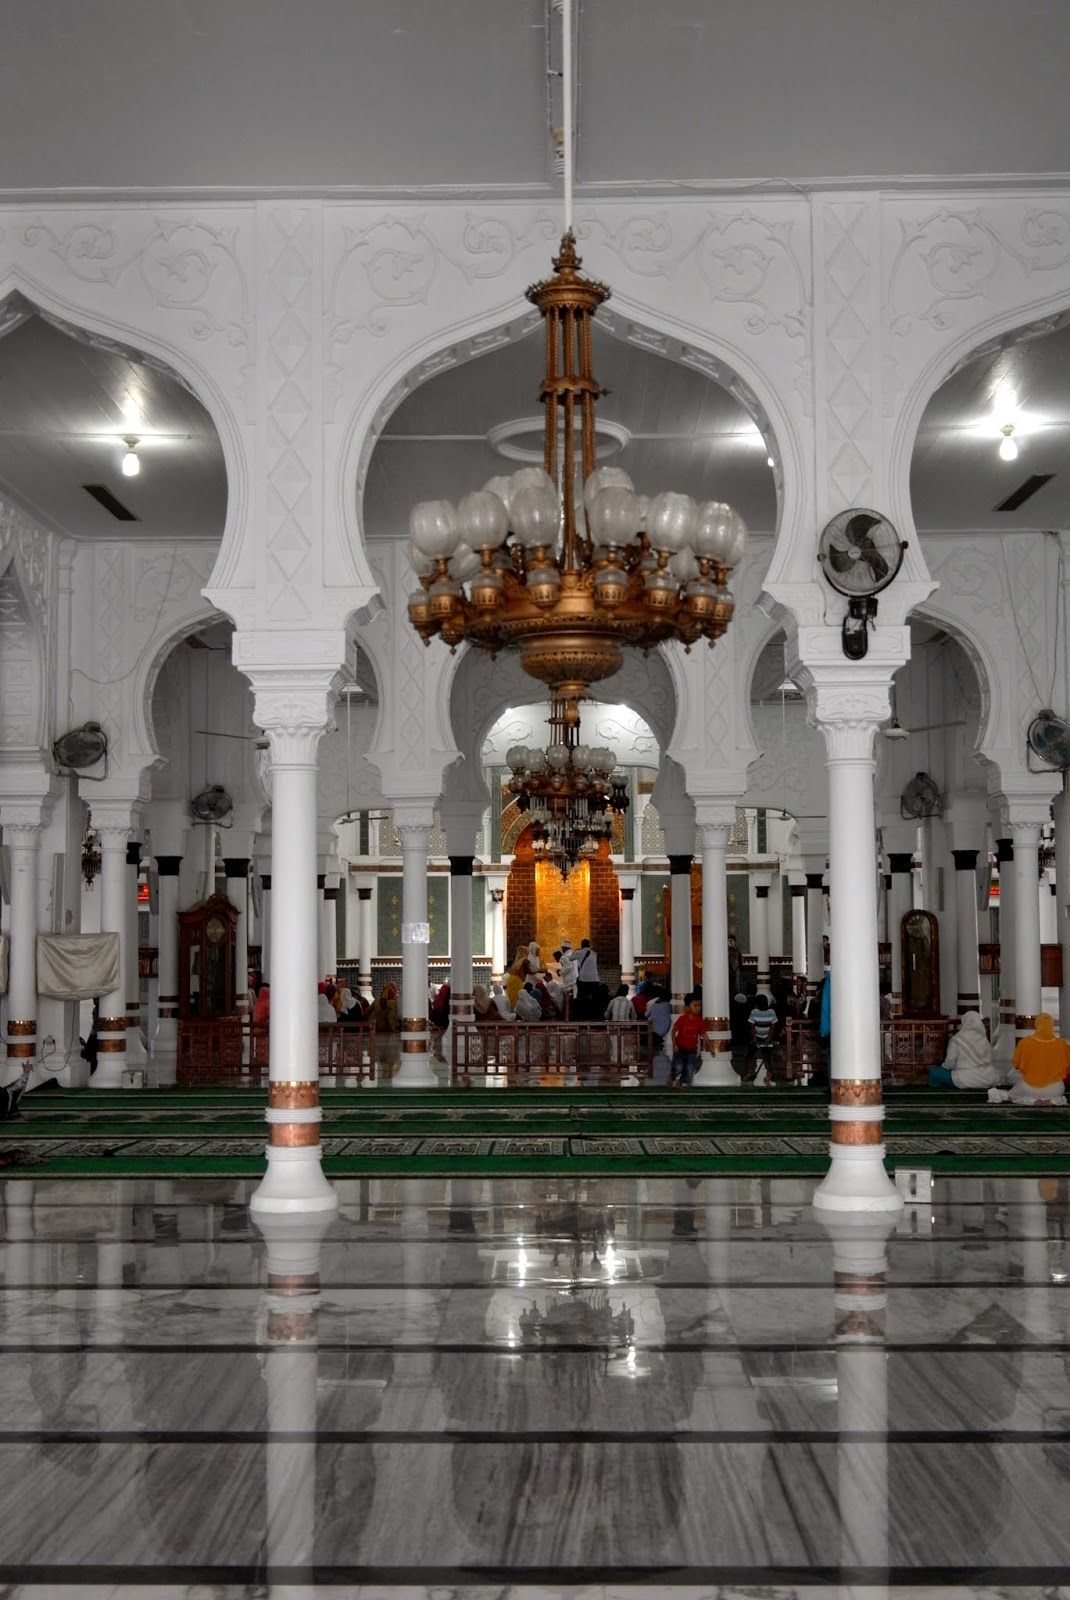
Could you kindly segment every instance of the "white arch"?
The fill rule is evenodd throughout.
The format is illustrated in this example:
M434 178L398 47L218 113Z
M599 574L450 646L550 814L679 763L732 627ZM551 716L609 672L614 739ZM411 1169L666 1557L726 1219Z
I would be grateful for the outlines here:
M230 402L209 370L183 347L161 336L159 332L100 312L97 308L63 297L13 263L0 276L0 337L13 329L27 312L37 313L69 335L104 348L115 349L128 359L146 361L168 371L183 383L208 412L221 444L227 481L227 505L222 537L208 588L221 591L232 578L239 557L250 501L249 469L243 436Z
M599 324L615 336L698 370L728 389L758 424L777 465L778 515L777 545L783 529L804 527L806 457L793 419L772 382L743 349L711 329L696 327L615 291L611 309L599 313ZM373 449L388 419L407 395L436 374L517 341L540 323L536 310L518 310L515 298L505 307L500 305L452 323L404 348L380 373L361 398L344 429L340 457L338 514L346 543L355 556L363 581L372 582L363 525L363 500L366 471Z

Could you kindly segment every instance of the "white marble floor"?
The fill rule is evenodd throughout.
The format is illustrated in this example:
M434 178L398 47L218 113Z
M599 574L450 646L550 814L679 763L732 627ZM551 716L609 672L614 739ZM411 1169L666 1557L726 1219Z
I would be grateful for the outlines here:
M366 1600L639 1600L668 1593L678 1600L923 1596L1061 1596L1070 1561L1070 1185L1065 1179L948 1180L893 1223L818 1225L803 1180L597 1180L354 1180L341 1183L338 1219L253 1227L242 1182L13 1182L3 1185L0 1322L0 1598L356 1597Z

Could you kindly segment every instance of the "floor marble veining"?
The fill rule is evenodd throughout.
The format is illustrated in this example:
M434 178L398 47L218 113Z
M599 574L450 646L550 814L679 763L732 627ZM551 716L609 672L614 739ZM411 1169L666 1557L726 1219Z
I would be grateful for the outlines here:
M932 1596L1070 1600L1070 1181L1059 1178L937 1179L933 1198L887 1221L817 1221L809 1179L607 1178L340 1180L338 1217L252 1223L245 1180L12 1180L2 1187L0 1350L0 1600L251 1599L262 1596L378 1600L810 1600Z

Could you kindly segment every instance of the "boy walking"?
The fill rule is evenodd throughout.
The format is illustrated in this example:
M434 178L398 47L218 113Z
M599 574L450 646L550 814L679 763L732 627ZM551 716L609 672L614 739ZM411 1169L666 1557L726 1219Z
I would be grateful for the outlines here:
M702 1009L701 998L689 993L685 1001L685 1008L674 1021L671 1031L674 1049L672 1058L669 1082L669 1086L690 1087L697 1063L699 1050L708 1033L707 1024L701 1013Z

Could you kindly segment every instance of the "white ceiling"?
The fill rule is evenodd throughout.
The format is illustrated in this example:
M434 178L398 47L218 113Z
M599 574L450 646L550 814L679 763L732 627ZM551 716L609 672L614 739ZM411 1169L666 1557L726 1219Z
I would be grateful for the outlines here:
M776 525L776 494L765 443L745 410L724 388L694 370L612 337L593 325L594 375L610 392L599 404L598 416L625 426L633 438L620 452L604 458L628 471L642 495L669 488L689 493L699 500L728 500L754 530L773 531ZM530 336L434 377L405 399L387 424L370 460L364 500L364 527L373 536L406 532L413 502L443 497L455 501L494 475L513 472L522 463L504 458L487 441L487 432L501 422L542 417L537 392L543 369L544 345L540 329Z
M1041 529L1070 527L1070 326L969 363L952 376L933 397L923 416L913 458L911 486L915 517L920 532ZM1033 474L1054 474L1053 479L1012 513L994 509ZM1016 420L1019 451L1016 461L1006 462L999 458L1000 422Z
M209 414L179 381L118 353L97 349L33 316L0 339L0 490L58 533L84 538L112 538L126 534L156 538L221 538L226 512L226 476L220 444ZM135 522L119 521L85 492L83 484L102 484L139 519ZM119 466L127 433L139 435L140 476L123 478ZM123 418L125 404L137 404L142 420L138 426Z
M547 0L107 0L21 0L5 8L0 71L0 189L334 186L543 185L549 180L545 74ZM1063 0L669 0L578 0L578 179L593 186L648 181L752 181L923 175L1065 173L1070 165L1070 101L1064 89L1070 16Z

